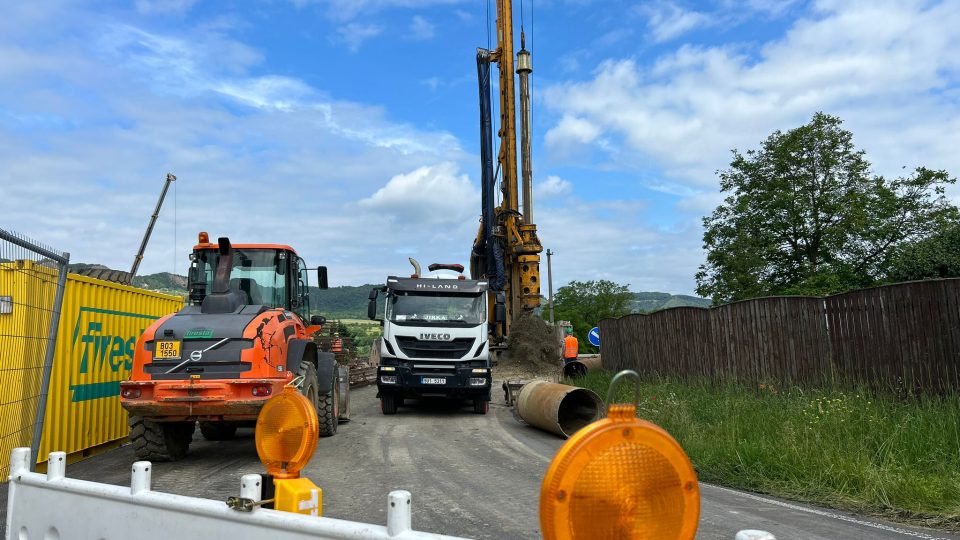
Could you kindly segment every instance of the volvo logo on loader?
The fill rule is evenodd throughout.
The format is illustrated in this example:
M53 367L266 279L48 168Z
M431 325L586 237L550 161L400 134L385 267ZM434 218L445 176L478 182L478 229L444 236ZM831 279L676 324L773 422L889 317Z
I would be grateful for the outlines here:
M190 353L190 360L194 362L197 362L201 360L203 355L203 350L195 350Z
M452 337L450 333L420 333L420 340L429 341L451 341Z

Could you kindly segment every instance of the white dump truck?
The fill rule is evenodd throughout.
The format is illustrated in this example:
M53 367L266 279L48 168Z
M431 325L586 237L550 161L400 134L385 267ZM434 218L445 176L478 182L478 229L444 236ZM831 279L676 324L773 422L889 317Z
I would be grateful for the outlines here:
M368 317L377 320L378 298L383 295L383 339L379 341L381 360L377 376L378 393L383 414L394 414L406 399L437 396L471 400L475 414L484 414L488 411L491 387L491 363L488 337L492 310L495 325L505 318L503 295L489 291L487 280L465 280L462 264L433 264L428 267L429 274L422 276L419 265L411 258L415 271L410 277L389 276L384 286L373 288L369 296Z

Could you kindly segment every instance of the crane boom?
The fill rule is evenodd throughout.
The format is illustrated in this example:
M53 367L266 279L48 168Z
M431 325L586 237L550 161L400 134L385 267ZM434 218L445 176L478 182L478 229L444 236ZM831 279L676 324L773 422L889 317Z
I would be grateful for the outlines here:
M144 254L148 242L157 219L169 187L172 182L176 180L175 174L167 173L166 180L154 211L149 222L140 246L132 266L129 277L130 282L132 283Z

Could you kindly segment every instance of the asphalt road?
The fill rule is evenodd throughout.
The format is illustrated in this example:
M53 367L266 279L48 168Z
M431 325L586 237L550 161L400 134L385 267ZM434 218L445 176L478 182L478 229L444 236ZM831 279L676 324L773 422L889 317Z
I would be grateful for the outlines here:
M315 456L304 473L323 488L323 512L330 517L385 524L387 493L402 488L413 493L413 527L418 530L483 539L539 538L538 505L540 482L550 460L563 441L556 436L522 425L502 402L502 393L497 391L488 416L474 415L465 403L462 409L443 401L421 403L401 408L396 416L382 416L372 387L352 391L352 421L341 425L336 437L320 439ZM943 538L960 540L960 536L924 529L913 528L708 485L701 485L702 503L698 539L733 539L738 529L762 529L774 533L778 539L865 539ZM240 475L263 470L256 456L252 430L242 430L234 441L210 442L199 439L199 430L188 457L180 462L154 464L153 490L221 500L239 493ZM67 476L128 486L130 465L134 460L131 448L127 446L68 466ZM6 511L5 490L0 498L0 514Z

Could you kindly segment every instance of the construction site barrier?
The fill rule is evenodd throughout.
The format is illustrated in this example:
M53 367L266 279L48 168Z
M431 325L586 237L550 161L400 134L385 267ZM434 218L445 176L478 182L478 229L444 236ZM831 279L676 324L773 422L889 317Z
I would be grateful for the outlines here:
M155 540L205 538L269 538L273 540L342 539L365 540L465 540L457 537L413 531L411 494L406 491L392 491L388 497L386 526L256 508L247 513L228 508L225 502L151 491L151 462L133 463L130 488L66 478L66 453L54 452L49 455L47 474L29 472L30 448L17 448L12 451L6 532L9 538L31 539L56 538L60 540L119 539ZM240 496L257 501L261 498L260 475L245 475L241 480Z

